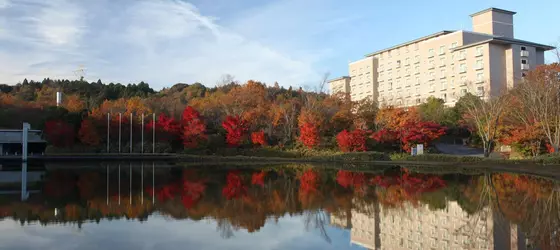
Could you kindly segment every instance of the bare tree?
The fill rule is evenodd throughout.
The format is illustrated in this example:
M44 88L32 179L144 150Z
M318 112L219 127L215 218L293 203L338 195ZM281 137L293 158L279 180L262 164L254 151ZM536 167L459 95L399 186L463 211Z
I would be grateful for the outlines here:
M537 68L528 74L522 82L516 86L514 93L516 100L520 102L520 107L518 116L522 117L526 123L530 123L537 124L543 131L548 141L557 153L560 145L560 63L555 63L543 66Z
M552 45L555 46L555 49L551 50L551 54L552 52L553 54L556 58L555 57L557 63L560 63L560 37L557 43L556 41L556 43Z
M468 93L459 100L462 104L465 111L465 120L471 124L475 128L477 133L482 141L484 150L484 156L488 157L497 138L497 129L503 114L509 102L509 94L505 92L500 94L494 95L487 94L484 99L479 97L480 96L484 96L484 93L478 93L479 96Z
M324 93L324 90L325 86L328 82L328 78L330 75L330 73L329 72L325 72L320 82L317 90L315 91L318 93Z
M223 74L220 78L216 83L216 86L219 87L225 86L234 83L236 83L235 77L233 75L227 74Z

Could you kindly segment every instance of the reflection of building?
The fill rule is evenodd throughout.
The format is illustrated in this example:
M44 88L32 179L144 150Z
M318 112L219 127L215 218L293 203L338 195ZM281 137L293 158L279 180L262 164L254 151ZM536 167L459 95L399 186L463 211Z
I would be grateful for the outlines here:
M410 106L417 105L431 96L443 99L447 105L453 105L466 91L481 96L497 95L503 83L511 86L520 81L527 71L533 69L538 65L544 64L544 52L554 47L514 38L513 19L515 12L494 8L490 8L471 15L472 21L472 31L461 30L453 31L445 30L368 54L364 58L349 64L349 76L345 76L343 81L336 79L331 82L331 93L342 92L349 93L353 101L368 98L383 104L402 106ZM470 82L473 86L466 86Z
M351 211L345 211L345 212L338 214L332 214L328 217L330 217L330 225L336 227L344 229L349 229L352 227L351 222Z
M515 249L520 250L525 249L523 244L517 245L518 234L516 227L510 227L509 222L499 216L495 216L485 208L476 215L468 216L456 202L448 202L446 209L431 210L426 206L415 207L407 204L404 208L385 209L376 204L369 208L360 208L360 210L367 210L371 212L365 213L353 209L351 215L351 243L362 246L368 249ZM335 218L330 221L340 221Z

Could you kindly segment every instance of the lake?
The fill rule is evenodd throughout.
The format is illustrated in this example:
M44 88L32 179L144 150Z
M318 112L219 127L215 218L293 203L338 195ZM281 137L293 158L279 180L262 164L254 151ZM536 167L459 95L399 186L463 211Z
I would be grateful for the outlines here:
M0 175L0 249L273 249L560 249L560 180L536 175L489 171L442 172L433 168L420 167L374 166L361 167L362 171L327 166L298 164L264 165L181 166L169 163L136 162L132 163L100 163L50 164L38 166L3 166ZM25 182L21 181L22 169L26 170Z

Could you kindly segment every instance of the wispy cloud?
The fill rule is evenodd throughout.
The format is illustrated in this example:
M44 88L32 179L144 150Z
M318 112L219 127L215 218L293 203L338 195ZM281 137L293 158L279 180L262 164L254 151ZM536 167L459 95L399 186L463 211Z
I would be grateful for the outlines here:
M313 27L301 25L296 27L297 20L287 21L281 18L267 19L256 9L249 10L255 15L228 15L229 20L221 20L219 16L206 15L192 3L176 0L111 1L107 0L91 1L77 1L55 0L51 1L25 0L9 3L5 0L0 0L0 6L6 5L2 11L7 29L0 35L0 64L11 66L0 69L0 83L21 81L25 77L39 79L46 77L75 77L73 71L82 65L87 69L86 78L90 80L102 79L108 81L130 82L147 81L157 88L169 86L177 82L201 82L210 86L224 74L231 74L241 81L253 79L271 83L276 81L285 86L305 85L319 80L324 69L318 69L317 64L331 53L331 49L309 46L305 32ZM274 5L259 6L262 13L273 13L277 10L293 8L297 3L293 1L279 1ZM325 21L326 16L315 20ZM249 32L253 25L254 32Z

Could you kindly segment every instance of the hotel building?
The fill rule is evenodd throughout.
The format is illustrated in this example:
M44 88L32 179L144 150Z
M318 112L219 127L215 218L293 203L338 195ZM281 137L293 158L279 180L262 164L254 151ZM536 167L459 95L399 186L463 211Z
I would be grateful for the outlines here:
M330 90L333 94L339 92L347 93L355 101L367 98L375 99L380 105L409 106L418 105L431 96L443 99L446 105L453 105L464 94L469 92L485 98L497 94L506 87L512 87L530 70L536 66L545 63L544 52L555 48L554 47L514 38L513 17L515 12L494 8L490 8L471 15L472 21L472 31L461 30L453 31L445 30L385 49L368 54L364 58L349 64L349 76L340 77L329 81Z

